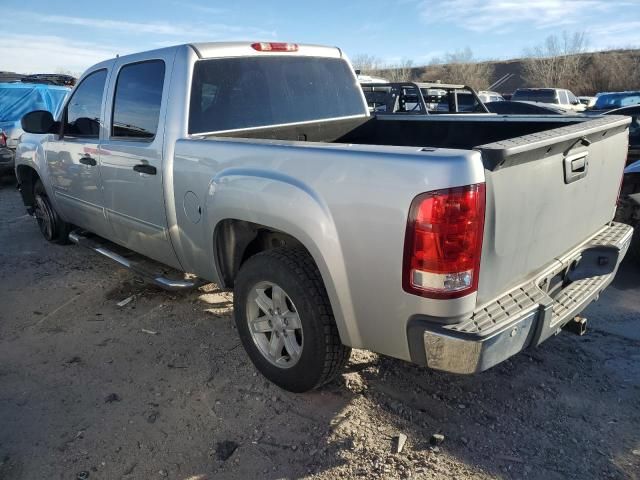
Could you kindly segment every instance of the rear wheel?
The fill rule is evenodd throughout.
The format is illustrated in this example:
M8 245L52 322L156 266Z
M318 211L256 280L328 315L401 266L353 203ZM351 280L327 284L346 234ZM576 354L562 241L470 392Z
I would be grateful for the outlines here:
M308 253L302 248L280 248L257 254L245 262L236 278L234 292L234 304L235 320L243 346L257 369L268 379L282 388L294 392L304 392L318 387L332 380L347 362L351 349L341 343L329 301L319 271Z
M37 180L34 186L34 212L40 231L47 240L53 243L62 244L68 243L68 235L71 230L71 225L62 220L51 203L43 186L41 181Z

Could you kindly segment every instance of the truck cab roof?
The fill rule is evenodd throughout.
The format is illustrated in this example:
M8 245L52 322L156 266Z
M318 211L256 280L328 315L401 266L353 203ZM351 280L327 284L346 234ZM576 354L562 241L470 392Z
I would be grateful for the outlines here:
M169 50L186 49L191 49L195 52L199 59L236 57L259 56L265 55L274 56L283 55L306 56L333 58L343 58L343 51L337 47L279 42L206 42L182 44L115 57L125 61L153 57L165 53ZM94 65L90 70L94 70L109 66L116 58L112 58Z
M343 54L339 48L326 46L280 42L206 42L202 43L193 43L188 45L195 50L200 58L230 57L243 56L268 55L288 55L313 56L337 58L341 58ZM270 46L280 46L281 49L259 50L257 45ZM290 46L289 50L281 46Z

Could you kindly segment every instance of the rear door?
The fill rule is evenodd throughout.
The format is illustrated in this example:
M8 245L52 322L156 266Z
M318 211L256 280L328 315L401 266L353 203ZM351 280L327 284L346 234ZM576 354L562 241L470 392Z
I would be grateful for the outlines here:
M101 126L105 105L105 88L108 76L108 68L101 68L87 74L73 92L65 107L61 117L63 131L61 136L45 143L46 158L50 179L57 206L68 221L87 230L105 237L110 237L110 228L104 212L104 201L99 168L100 154L98 149Z
M150 59L146 58L136 61L122 59L115 64L108 96L113 99L107 109L108 128L105 137L100 146L101 160L101 174L104 187L105 209L117 242L129 248L166 264L178 267L178 262L169 239L163 192L163 167L164 119L169 91L170 70L176 50L168 50Z

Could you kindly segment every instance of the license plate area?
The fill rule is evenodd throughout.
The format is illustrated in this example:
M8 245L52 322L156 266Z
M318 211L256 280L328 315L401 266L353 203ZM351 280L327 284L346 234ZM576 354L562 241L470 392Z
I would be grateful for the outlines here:
M581 252L578 258L572 261L568 269L566 277L571 282L592 277L606 275L613 273L618 263L620 255L620 248L616 246L596 246L585 249Z
M611 274L615 270L620 254L620 249L616 246L608 245L606 246L596 246L587 248L571 259L567 261L560 269L550 273L538 281L538 287L550 297L553 298L567 286L576 281L599 276Z

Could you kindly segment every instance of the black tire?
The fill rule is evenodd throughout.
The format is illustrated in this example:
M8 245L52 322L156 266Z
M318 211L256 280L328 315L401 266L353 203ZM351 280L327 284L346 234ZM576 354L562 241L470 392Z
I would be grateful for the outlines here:
M352 349L341 343L329 300L319 271L310 255L302 248L279 248L260 253L248 259L242 266L235 281L234 296L234 315L240 338L245 349L256 368L269 380L285 390L298 393L315 389L331 381L342 369L348 360ZM262 282L270 282L281 287L295 306L304 334L304 340L299 358L293 366L285 368L274 365L265 357L256 344L249 329L249 320L247 308L250 293Z
M45 239L53 243L60 244L69 244L68 235L71 230L71 225L62 220L51 203L48 197L43 185L40 180L36 180L33 191L34 197L34 212L39 228Z

